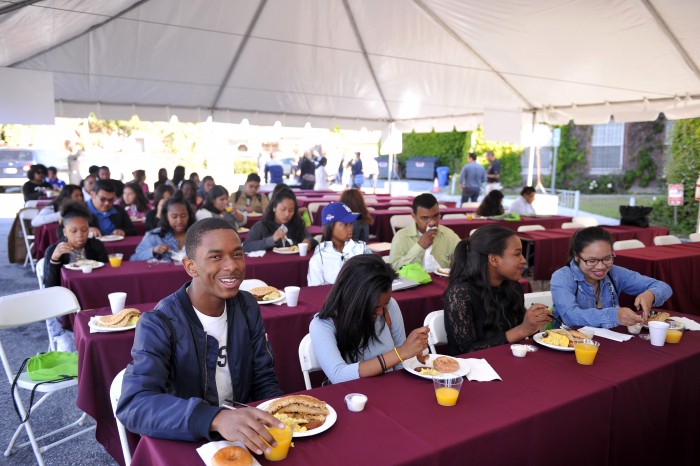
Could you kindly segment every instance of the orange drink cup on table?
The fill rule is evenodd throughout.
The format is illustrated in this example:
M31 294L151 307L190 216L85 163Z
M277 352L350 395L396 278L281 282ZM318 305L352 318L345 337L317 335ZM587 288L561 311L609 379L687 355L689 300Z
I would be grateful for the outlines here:
M119 253L114 253L116 254L109 254L109 261L111 266L115 268L120 267L122 263L123 258L123 254Z
M267 452L263 453L265 458L270 461L278 461L286 458L291 444L293 434L290 426L286 426L284 429L272 428L268 428L268 430L277 443L277 446L271 448L272 451L268 454Z
M668 322L670 326L666 334L665 342L670 344L674 344L679 343L683 335L684 330L686 326L682 323L670 320L666 322Z
M454 406L457 402L463 381L462 377L456 374L449 374L445 373L434 377L433 380L436 398L438 403L443 406Z
M586 365L592 365L596 356L599 347L599 343L590 339L586 339L579 343L576 343L574 347L575 355L576 359L579 364Z

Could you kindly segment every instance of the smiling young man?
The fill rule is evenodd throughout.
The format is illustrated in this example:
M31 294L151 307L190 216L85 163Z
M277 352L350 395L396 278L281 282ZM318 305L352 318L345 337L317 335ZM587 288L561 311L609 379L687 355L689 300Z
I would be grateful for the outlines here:
M131 236L136 235L136 230L128 214L123 207L113 204L117 198L116 190L111 180L106 180L98 179L93 185L90 198L87 202L88 208L92 215L90 222L90 231L94 237L99 237L103 235L110 235Z
M275 376L273 357L268 345L259 307L253 296L238 289L245 276L245 263L240 237L229 223L219 217L197 221L187 232L185 244L187 255L183 262L186 271L193 278L177 291L160 302L153 311L143 315L137 327L132 353L133 361L126 369L117 415L128 429L139 434L159 438L191 441L224 439L243 441L250 450L259 454L267 448L262 439L273 442L265 426L282 426L274 417L256 408L228 409L220 407L226 399L243 403L281 395L282 391Z
M413 211L412 216L415 223L398 231L392 240L390 254L391 264L397 271L406 264L419 263L429 272L433 272L439 267L450 268L450 258L460 240L459 236L450 228L440 225L440 211L437 199L431 193L424 193L414 198L412 206Z

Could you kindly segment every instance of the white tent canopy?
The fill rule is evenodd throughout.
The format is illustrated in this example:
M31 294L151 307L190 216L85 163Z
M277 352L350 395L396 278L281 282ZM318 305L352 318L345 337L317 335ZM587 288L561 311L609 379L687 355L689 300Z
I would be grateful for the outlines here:
M211 114L215 121L237 123L246 117L251 124L301 126L308 122L314 127L381 128L394 121L400 128L472 130L489 110L522 112L525 121L565 122L572 118L582 124L607 122L612 114L616 121L653 120L662 110L669 119L700 116L700 1L694 0L384 0L17 0L0 2L0 67L52 72L57 116L84 117L91 111L103 118L127 119L135 113L145 120L167 120L175 113L181 121L204 121Z

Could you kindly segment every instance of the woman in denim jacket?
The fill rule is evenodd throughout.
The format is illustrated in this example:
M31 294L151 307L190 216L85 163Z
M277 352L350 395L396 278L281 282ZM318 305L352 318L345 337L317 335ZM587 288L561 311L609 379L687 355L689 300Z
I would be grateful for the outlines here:
M614 257L612 246L613 241L609 233L601 227L591 227L578 231L572 238L569 254L569 264L554 273L551 280L551 286L555 315L568 325L610 328L620 325L630 326L639 323L646 322L652 307L659 307L673 294L670 286L663 282L624 268L613 265ZM629 308L620 306L619 296L620 292L636 297L634 303L635 308L642 311L642 315Z

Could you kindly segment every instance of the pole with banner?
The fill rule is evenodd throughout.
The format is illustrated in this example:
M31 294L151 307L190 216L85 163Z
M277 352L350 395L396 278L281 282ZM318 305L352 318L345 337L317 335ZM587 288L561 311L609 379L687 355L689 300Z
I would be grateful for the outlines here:
M677 224L677 209L679 205L683 205L684 195L684 184L668 184L668 205L674 207L674 226L678 225Z

